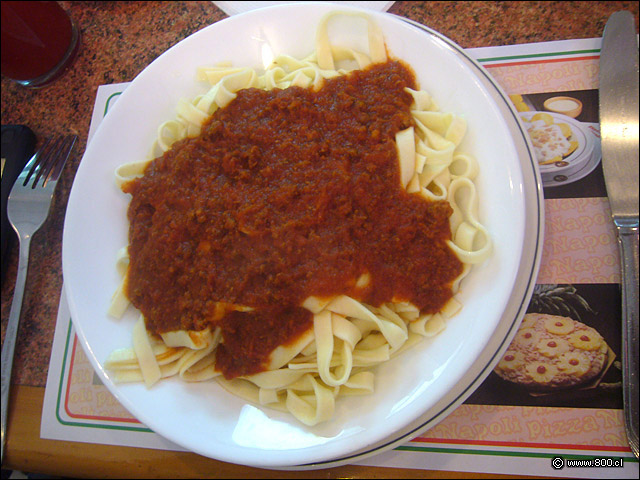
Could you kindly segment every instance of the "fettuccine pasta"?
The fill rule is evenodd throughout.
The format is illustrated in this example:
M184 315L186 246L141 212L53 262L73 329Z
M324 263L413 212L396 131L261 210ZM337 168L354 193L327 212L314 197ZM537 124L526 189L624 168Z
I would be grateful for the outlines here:
M412 124L395 135L401 186L410 194L421 196L426 202L447 201L453 210L448 220L452 235L447 244L463 266L451 283L451 297L436 313L425 313L409 301L399 298L374 306L345 293L328 297L309 295L300 306L313 314L311 327L272 350L263 371L226 379L216 364L216 353L226 344L222 330L213 322L202 330L178 330L155 333L148 329L148 320L141 314L133 329L133 347L114 351L104 364L115 382L143 382L149 387L161 379L176 376L188 382L216 380L227 390L254 403L290 413L304 424L311 426L332 419L337 396L373 394L375 385L374 367L389 360L426 337L433 337L446 328L447 321L463 307L457 295L462 281L473 265L484 262L491 253L491 238L478 218L478 201L474 180L479 170L476 159L458 149L466 133L466 121L458 114L441 112L431 96L426 91L406 88L412 99L411 112ZM360 52L332 45L328 37L328 24L334 16L345 12L333 12L322 19L318 28L315 53L301 60L280 54L261 75L254 69L223 65L199 68L198 79L212 85L206 93L191 100L180 100L175 118L161 124L148 159L122 165L115 171L116 183L121 189L144 175L150 162L170 151L176 142L200 136L203 126L215 113L231 104L239 91L252 88L265 90L286 89L293 86L317 90L329 79L348 75L352 69L341 65L355 65L357 70L364 70L373 65L387 62L387 51L381 31L367 15L349 13L367 20L369 52ZM125 248L119 252L117 264L124 280L112 297L109 314L120 318L131 303L126 292L130 252ZM216 300L214 309L219 319L229 314L253 313L253 306ZM355 282L354 291L370 288L371 277L364 272Z

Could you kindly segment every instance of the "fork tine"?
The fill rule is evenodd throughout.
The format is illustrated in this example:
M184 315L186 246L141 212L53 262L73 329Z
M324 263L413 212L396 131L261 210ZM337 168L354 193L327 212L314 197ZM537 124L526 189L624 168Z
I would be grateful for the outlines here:
M77 135L67 135L69 136L59 137L53 142L47 139L35 157L36 162L31 168L23 184L26 185L35 172L35 178L31 186L33 190L42 178L42 187L46 186L49 181L57 181L64 165L77 139Z
M47 149L50 143L50 139L46 138L42 146L31 158L28 163L23 170L20 176L23 186L27 185L33 175L38 171L44 151Z
M61 154L58 159L57 163L53 167L50 174L49 179L52 181L57 181L61 174L63 168L73 148L78 137L75 134L66 136L64 143L61 149Z
M40 179L44 176L45 180L44 179L43 186L46 181L46 176L54 157L55 150L60 142L60 138L57 138L53 144L50 140L46 142L40 150L41 153L39 161L38 167L35 173L35 178L32 183L32 188L36 187Z

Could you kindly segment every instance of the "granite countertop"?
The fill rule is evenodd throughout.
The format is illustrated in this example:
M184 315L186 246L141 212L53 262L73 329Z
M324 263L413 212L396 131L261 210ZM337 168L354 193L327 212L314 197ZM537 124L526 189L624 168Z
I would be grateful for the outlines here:
M12 384L45 387L62 284L61 245L65 209L75 172L84 152L98 85L131 81L150 63L167 49L198 30L228 16L211 2L94 2L80 1L75 2L60 2L79 26L82 42L78 56L71 69L61 78L46 88L30 91L2 77L2 125L21 124L29 126L40 141L44 136L72 132L79 135L79 140L59 182L49 219L34 237L31 248L31 260L16 352ZM393 4L388 12L412 19L440 32L464 48L507 45L558 40L600 37L607 19L614 11L627 10L633 12L638 26L638 1L582 2L557 1L453 2L449 1L423 2L400 1ZM2 333L3 341L10 310L17 270L18 248L14 241L1 291Z

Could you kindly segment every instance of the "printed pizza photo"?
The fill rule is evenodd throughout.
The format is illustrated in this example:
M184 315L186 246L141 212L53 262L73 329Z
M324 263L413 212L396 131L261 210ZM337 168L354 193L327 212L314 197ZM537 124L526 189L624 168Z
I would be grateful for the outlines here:
M503 379L524 387L531 391L542 392L556 391L570 387L585 386L599 377L610 363L612 354L605 340L595 329L569 317L538 313L527 313L524 318L516 336L496 367L494 372Z
M526 116L521 116L535 150L537 159L540 165L547 165L561 162L568 157L578 148L579 144L569 124L564 122L556 122L556 119L551 114L539 112L530 117Z

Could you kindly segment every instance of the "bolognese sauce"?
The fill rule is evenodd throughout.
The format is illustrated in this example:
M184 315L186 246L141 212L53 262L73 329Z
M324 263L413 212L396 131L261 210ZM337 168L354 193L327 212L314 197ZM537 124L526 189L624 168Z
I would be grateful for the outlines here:
M403 62L389 61L328 80L317 90L294 87L267 91L250 88L239 91L236 98L209 118L198 137L181 140L148 165L143 176L127 183L122 190L132 195L129 211L129 268L125 288L128 298L144 315L148 331L158 333L220 326L223 340L216 351L216 366L228 379L265 370L271 350L296 338L313 326L313 314L300 305L310 296L327 298L344 294L376 307L388 301L410 301L424 313L437 313L452 296L451 284L462 273L462 264L445 243L452 237L448 221L453 210L447 201L430 201L418 194L409 194L401 185L395 134L412 125L412 96L404 88L416 88L415 76Z

